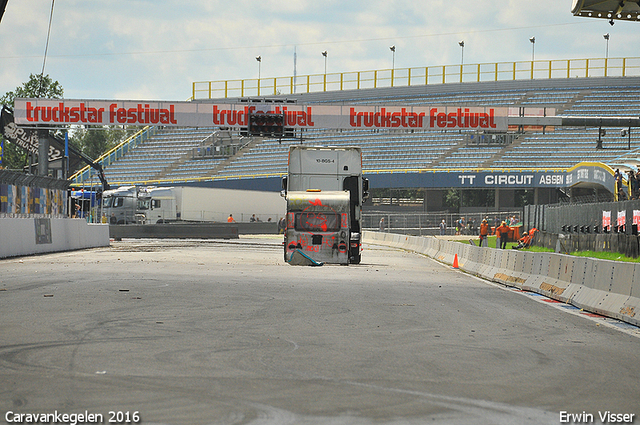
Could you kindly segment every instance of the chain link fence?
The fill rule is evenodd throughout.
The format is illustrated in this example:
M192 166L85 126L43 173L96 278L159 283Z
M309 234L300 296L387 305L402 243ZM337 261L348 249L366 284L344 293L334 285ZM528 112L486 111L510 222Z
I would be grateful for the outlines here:
M499 226L502 220L515 217L516 222L519 223L522 215L522 210L506 210L508 211L464 213L451 213L447 212L435 213L400 213L376 211L362 212L363 229L406 234L415 236L440 235L440 224L444 219L446 226L445 235L456 235L456 222L463 217L465 226L460 233L464 235L478 235L482 219L487 218L490 226Z

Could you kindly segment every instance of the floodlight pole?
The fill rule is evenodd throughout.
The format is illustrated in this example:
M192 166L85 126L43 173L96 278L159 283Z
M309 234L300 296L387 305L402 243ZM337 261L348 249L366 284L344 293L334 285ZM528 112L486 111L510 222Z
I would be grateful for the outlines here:
M389 47L392 52L392 61L391 80L391 87L395 86L394 85L394 80L395 60L395 55L396 47L397 46L393 45Z
M529 40L531 42L532 46L532 50L531 69L531 78L533 81L534 77L534 72L535 52L535 36L531 36Z
M322 52L322 54L324 58L324 72L326 76L327 70L327 61L328 53L326 50Z
M258 80L257 84L258 96L260 95L260 89L261 71L261 56L257 56L256 59L259 65L259 73Z
M324 58L324 91L328 90L327 89L327 61L328 53L326 50L321 52Z
M532 43L532 60L531 58L532 64L535 60L535 35L528 40Z
M464 57L464 48L465 44L464 40L462 40L458 43L461 48L461 56L460 75L460 81L462 84L463 79L463 75Z

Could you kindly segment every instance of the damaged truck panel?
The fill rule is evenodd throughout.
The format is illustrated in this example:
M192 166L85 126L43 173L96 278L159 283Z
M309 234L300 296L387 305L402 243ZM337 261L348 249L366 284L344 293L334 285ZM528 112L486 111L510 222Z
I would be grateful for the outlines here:
M349 264L350 206L350 195L348 191L309 191L307 192L289 192L287 196L287 214L285 234L285 261L291 263L292 256L299 250L317 262L339 264Z

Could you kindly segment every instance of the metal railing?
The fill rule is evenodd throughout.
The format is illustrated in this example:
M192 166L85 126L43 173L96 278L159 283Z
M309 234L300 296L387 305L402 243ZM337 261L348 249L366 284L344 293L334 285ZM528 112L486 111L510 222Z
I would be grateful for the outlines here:
M252 96L279 95L374 88L469 82L527 80L535 79L604 77L621 76L640 76L640 57L628 58L604 58L544 60L450 65L346 72L298 76L192 82L192 99L205 99Z
M460 230L461 235L475 236L479 235L479 227L483 219L487 217L490 227L499 226L501 221L515 216L519 223L523 210L515 210L500 211L457 213L444 212L424 213L406 213L375 211L366 211L362 213L362 229L399 233L418 236L440 234L440 223L445 219L446 227L445 235L456 235L456 221L464 216L465 228Z
M124 185L164 185L191 182L218 181L251 179L262 178L280 178L288 173L283 167L283 172L253 173L218 176L190 177L180 177L161 179L127 180L110 182L113 186ZM515 168L504 167L496 168L469 167L465 168L461 167L451 167L453 168L431 169L422 168L394 169L369 169L363 170L364 174L390 174L399 173L403 174L412 173L443 173L463 171L480 172L485 170L493 172L563 172L567 171L568 167L553 167L535 168L531 167ZM96 182L95 174L93 175Z
M132 149L151 137L157 131L156 127L147 126L142 129L101 156L95 161L103 167L109 165L121 158ZM69 180L72 181L72 185L83 185L92 181L97 176L97 172L94 169L87 165L71 176Z
M523 208L523 221L526 227L534 227L547 232L556 234L587 233L594 234L603 232L603 213L608 211L610 220L610 231L615 231L618 224L618 218L624 210L624 230L618 230L622 233L631 234L637 233L637 225L634 230L634 212L640 208L640 200L633 200L629 201L622 201L596 202L581 204L529 205Z

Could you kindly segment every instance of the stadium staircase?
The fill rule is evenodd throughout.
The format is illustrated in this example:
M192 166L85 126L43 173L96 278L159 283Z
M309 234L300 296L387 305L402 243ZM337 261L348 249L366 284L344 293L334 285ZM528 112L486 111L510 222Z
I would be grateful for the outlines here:
M216 167L224 158L234 155L237 150L234 140L233 134L225 130L215 130L198 143L198 145L187 152L177 159L158 176L158 179L162 180L178 178L183 178L195 174L210 175L212 169Z
M569 110L575 105L584 100L585 95L591 92L590 90L585 90L574 95L570 100L563 104L557 107L556 113L559 115L565 115L565 110Z
M227 158L218 163L211 171L211 175L213 176L217 175L228 166L235 161L237 161L241 158L260 142L258 139L249 139L250 141L246 144L242 146L242 149L239 149L234 155Z
M154 179L162 180L166 179L167 175L169 175L176 170L177 170L184 166L191 157L193 152L187 152L178 158L169 165L154 177Z
M512 141L508 146L506 146L498 152L496 152L487 160L480 166L483 168L490 168L494 165L496 161L503 157L506 154L519 147L524 139L524 134L518 134Z
M430 167L435 167L441 164L445 164L446 159L453 156L453 154L458 152L460 150L461 146L457 145L445 151L437 157L433 158L433 160L428 163L425 164L425 167L432 168Z

